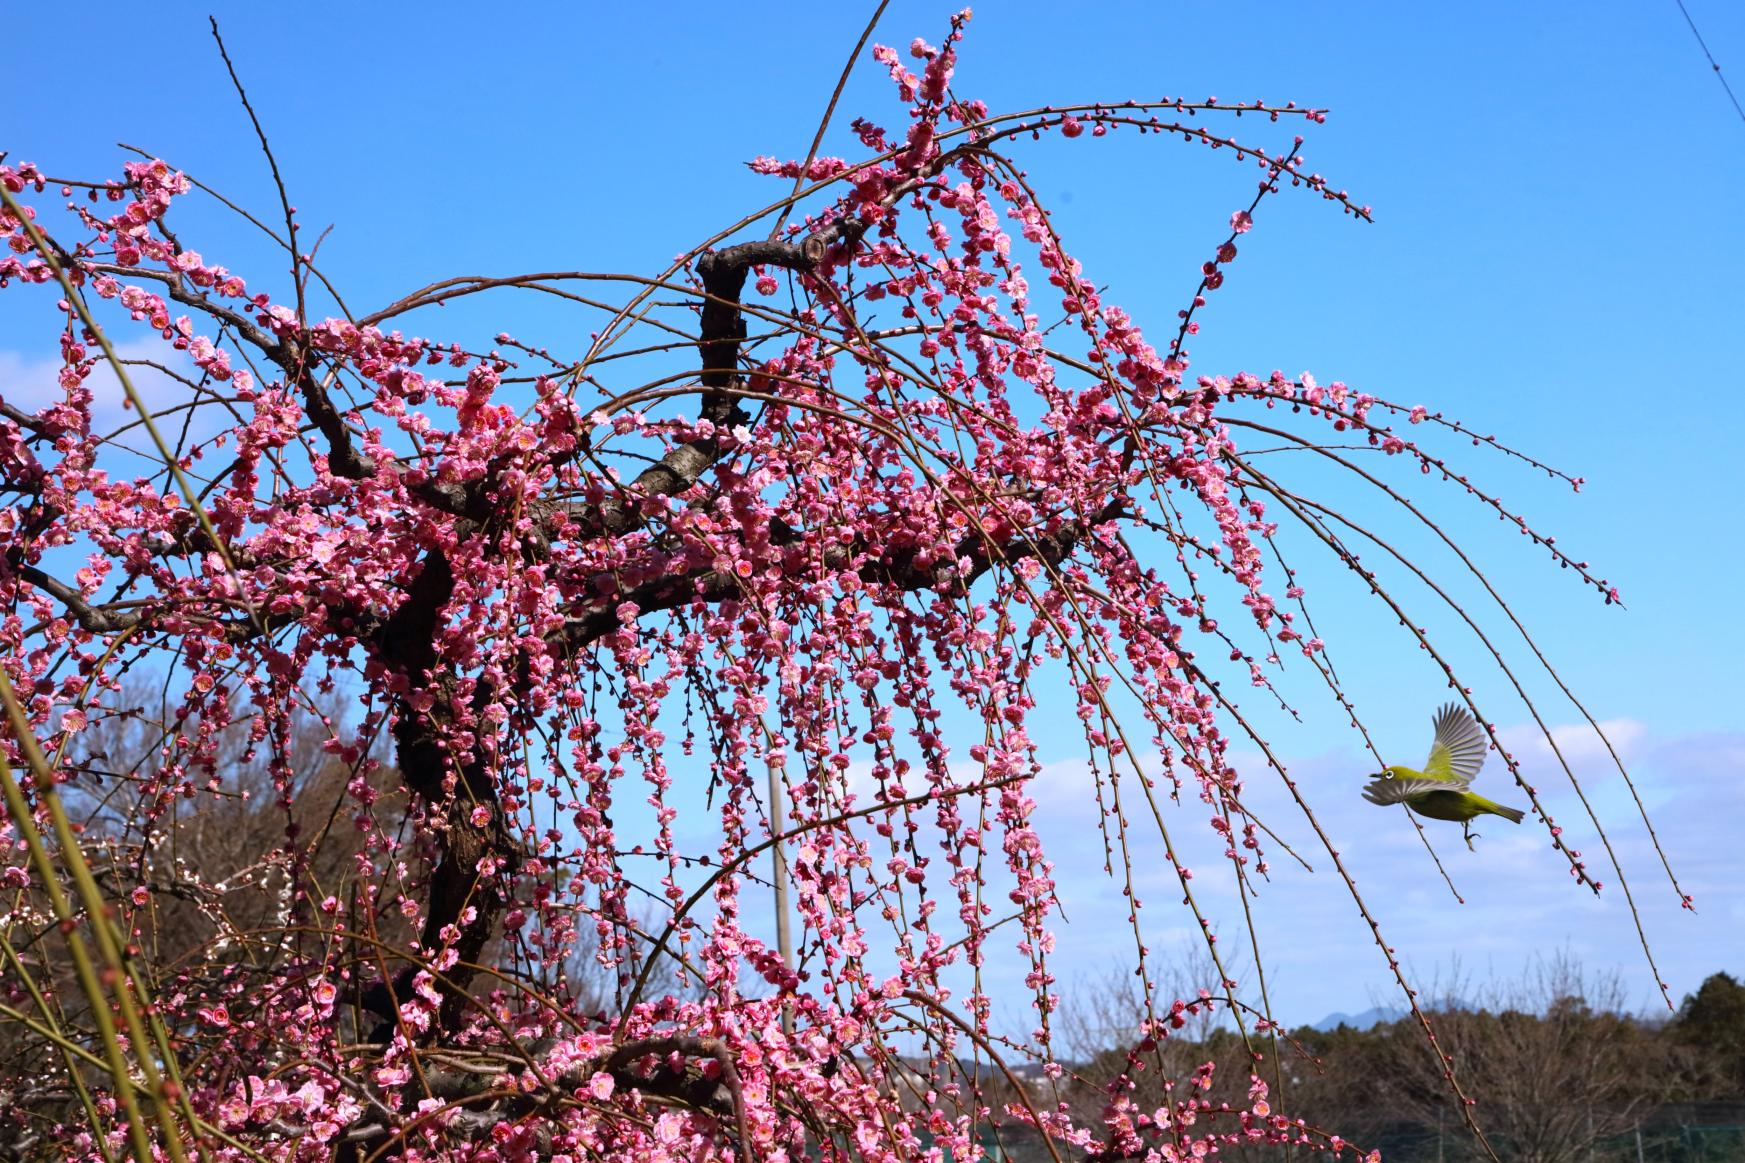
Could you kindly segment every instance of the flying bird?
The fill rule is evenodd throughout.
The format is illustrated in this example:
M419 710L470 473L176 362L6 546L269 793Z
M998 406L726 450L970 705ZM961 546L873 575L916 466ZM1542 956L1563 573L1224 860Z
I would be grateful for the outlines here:
M1451 702L1442 708L1433 719L1435 733L1430 753L1422 771L1398 765L1388 767L1365 786L1362 795L1370 802L1380 805L1403 803L1411 810L1426 817L1462 823L1467 846L1472 849L1471 821L1482 814L1498 815L1514 823L1520 823L1525 813L1496 803L1467 789L1483 765L1489 745L1484 732L1468 710Z

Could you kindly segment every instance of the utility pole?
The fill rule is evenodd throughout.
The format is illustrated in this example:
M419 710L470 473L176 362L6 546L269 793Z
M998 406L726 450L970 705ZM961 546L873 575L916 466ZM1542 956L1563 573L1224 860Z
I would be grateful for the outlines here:
M778 952L785 968L792 974L794 966L789 910L789 889L783 840L785 813L782 782L784 764L778 759L768 765L768 797L772 847L772 879ZM782 1022L784 1032L791 1035L794 1027L791 1007L783 1005Z

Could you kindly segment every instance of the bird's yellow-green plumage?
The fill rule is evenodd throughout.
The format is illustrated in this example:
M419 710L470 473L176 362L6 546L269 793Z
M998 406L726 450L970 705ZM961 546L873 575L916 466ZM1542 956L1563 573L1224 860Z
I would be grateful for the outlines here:
M1486 736L1470 712L1452 703L1443 707L1433 719L1435 733L1430 753L1422 771L1396 765L1387 768L1364 788L1363 795L1370 802L1382 805L1403 803L1411 810L1425 817L1462 823L1469 849L1471 844L1470 822L1480 815L1493 814L1518 824L1524 817L1523 811L1498 804L1467 789L1483 765L1488 748Z

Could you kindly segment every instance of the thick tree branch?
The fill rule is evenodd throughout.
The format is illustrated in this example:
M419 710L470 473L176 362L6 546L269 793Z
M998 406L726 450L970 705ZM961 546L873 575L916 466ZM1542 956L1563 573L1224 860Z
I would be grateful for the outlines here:
M804 273L813 270L846 231L835 226L809 235L801 242L753 241L706 253L696 263L705 293L700 315L699 349L703 366L699 378L705 389L699 416L718 428L729 428L746 418L731 390L738 378L739 353L747 335L740 299L746 277L754 266L771 265ZM675 446L633 480L623 493L596 505L569 505L560 509L580 535L621 535L640 527L645 520L636 503L640 498L677 495L691 488L722 455L722 442L713 436Z
M832 228L807 236L802 242L758 241L739 244L702 255L695 264L706 294L701 310L699 347L702 358L701 380L705 388L702 417L721 423L738 411L736 401L718 391L731 385L737 374L739 352L747 334L740 303L744 282L752 266L771 265L803 273L811 270L824 258L838 231Z
M985 537L970 535L957 542L953 562L919 566L914 548L873 555L865 543L830 548L809 564L827 569L843 569L858 557L867 556L856 571L863 581L890 585L904 591L963 592L997 563L1010 564L1031 557L1055 566L1065 559L1090 530L1114 519L1124 510L1113 503L1087 521L1069 520L1052 530L991 545ZM554 637L556 646L571 652L582 649L620 626L617 609L626 601L635 604L641 614L676 609L694 601L715 602L729 599L742 592L738 578L710 568L677 574L663 573L641 584L619 589L579 610ZM783 540L794 540L797 534L784 528ZM968 559L967 570L956 563Z
M37 435L43 435L47 426L35 417L8 403L4 399L0 399L0 416L13 422L23 429Z
M137 612L122 613L88 603L80 591L33 566L18 566L18 572L21 577L58 600L83 628L94 634L104 634L116 632L138 625L141 619Z

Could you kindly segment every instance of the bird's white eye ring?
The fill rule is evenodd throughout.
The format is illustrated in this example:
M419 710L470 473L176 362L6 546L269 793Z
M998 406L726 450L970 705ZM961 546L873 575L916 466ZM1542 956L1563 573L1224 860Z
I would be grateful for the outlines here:
M1390 770L1383 772L1383 777L1388 780L1391 780L1395 778L1395 773Z

